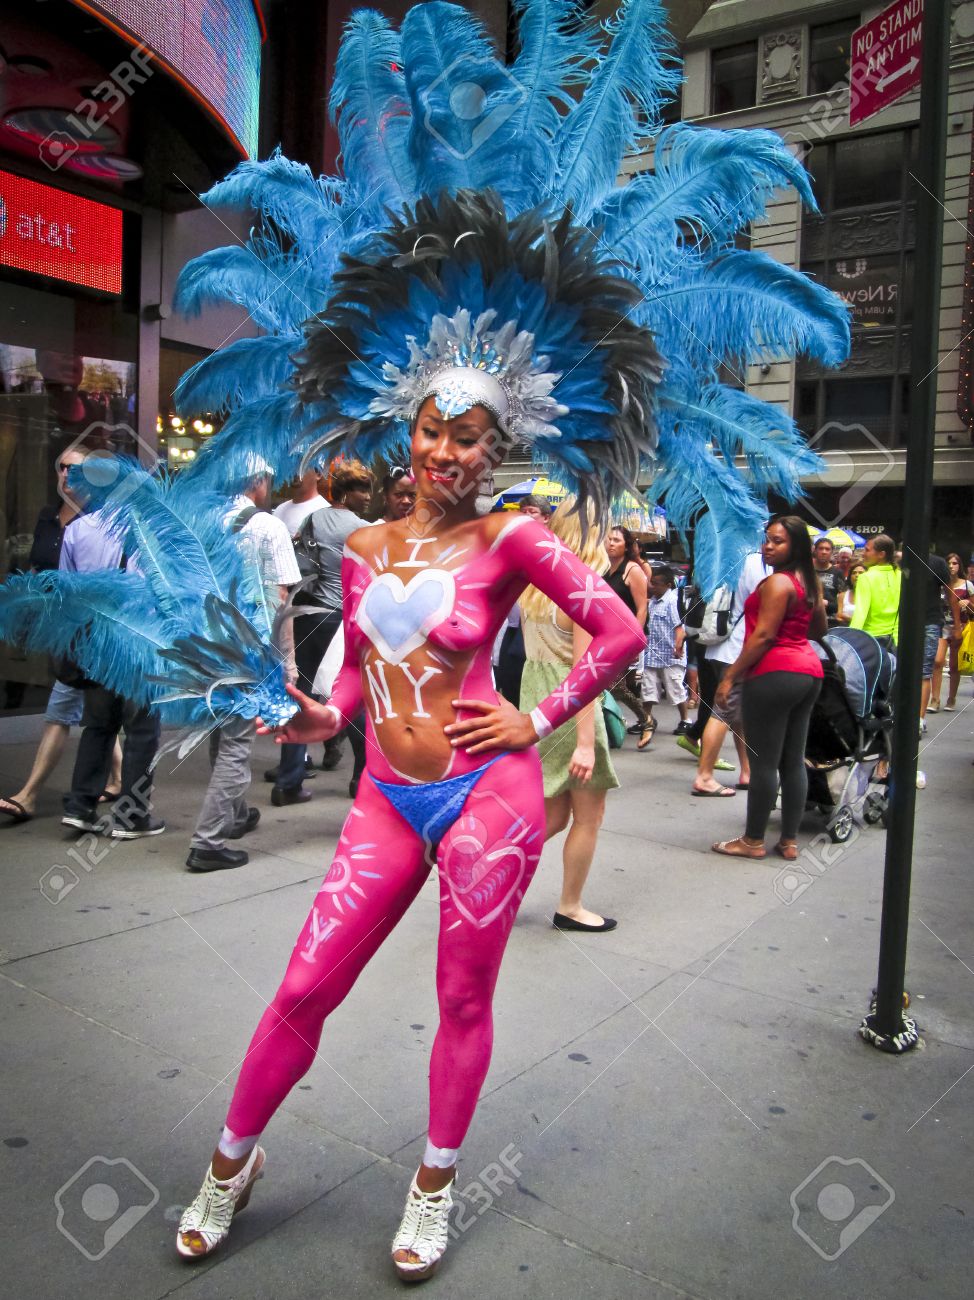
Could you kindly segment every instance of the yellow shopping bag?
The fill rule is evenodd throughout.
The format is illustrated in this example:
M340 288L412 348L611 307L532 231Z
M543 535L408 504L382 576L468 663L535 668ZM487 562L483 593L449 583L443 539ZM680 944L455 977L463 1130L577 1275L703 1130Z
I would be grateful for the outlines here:
M974 675L974 620L970 620L966 625L957 656L959 672L963 675Z

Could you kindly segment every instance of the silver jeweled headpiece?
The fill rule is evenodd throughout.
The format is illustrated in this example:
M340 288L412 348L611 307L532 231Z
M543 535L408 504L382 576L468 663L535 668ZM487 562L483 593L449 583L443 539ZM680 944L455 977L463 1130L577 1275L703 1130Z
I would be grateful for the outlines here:
M381 371L391 388L370 402L370 415L412 422L424 400L432 394L442 415L452 418L479 404L485 406L497 419L500 430L513 438L532 442L539 436L559 438L560 431L554 421L568 414L570 409L550 396L561 375L548 369L549 356L534 354L534 334L519 330L513 321L491 329L498 312L490 308L472 320L469 310L459 309L451 318L437 313L432 319L428 341L421 348L412 335L408 340L410 359L404 368L386 362Z

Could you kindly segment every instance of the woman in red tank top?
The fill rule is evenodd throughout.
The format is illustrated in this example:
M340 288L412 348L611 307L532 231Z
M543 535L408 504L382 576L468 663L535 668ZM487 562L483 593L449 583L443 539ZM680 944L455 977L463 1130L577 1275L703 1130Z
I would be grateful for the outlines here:
M730 856L764 858L766 828L781 785L781 832L774 851L787 860L797 859L796 835L808 792L804 755L810 716L821 686L824 668L808 638L819 639L828 631L825 607L812 559L810 536L804 523L794 515L774 519L767 527L762 557L773 571L748 598L744 606L745 640L740 656L726 671L716 694L715 707L723 707L732 688L740 682L745 740L752 759L745 833L736 839L713 844L713 851Z

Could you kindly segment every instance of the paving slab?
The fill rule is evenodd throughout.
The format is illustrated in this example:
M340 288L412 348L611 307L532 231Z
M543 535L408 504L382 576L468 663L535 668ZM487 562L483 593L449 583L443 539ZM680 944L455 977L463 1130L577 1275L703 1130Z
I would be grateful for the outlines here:
M4 1227L4 1291L11 1296L163 1296L186 1277L172 1248L178 1213L196 1193L222 1124L226 1099L212 1095L200 1104L209 1086L207 1078L163 1053L0 978L0 1047L5 1063L0 1214ZM241 1218L229 1250L242 1249L257 1236L273 1229L328 1189L374 1161L376 1156L282 1110L275 1116L273 1160L269 1160L267 1183L273 1170L274 1197L254 1195L262 1211ZM177 1120L193 1108L191 1141L185 1128L170 1132Z
M974 1079L974 901L969 884L974 710L933 717L921 746L928 787L918 795L908 979L926 1048L900 1060L869 1050L855 1034L876 970L886 834L872 829L825 862L817 817L805 818L803 840L818 857L785 898L781 861L736 862L710 854L709 843L740 831L745 800L692 800L693 764L664 733L672 714L661 710L660 738L646 755L629 746L615 757L623 788L610 796L586 901L621 921L611 935L567 936L549 928L560 882L559 843L549 845L517 922L498 987L494 1062L460 1164L461 1230L433 1287L468 1287L483 1296L705 1297L709 1300L969 1295L973 1144L968 1120ZM56 817L74 743L31 824L0 830L5 907L0 910L0 1047L3 1057L0 1235L5 1287L12 1295L282 1297L402 1293L388 1262L388 1245L425 1138L427 1060L437 1019L433 970L438 894L432 881L327 1028L321 1057L267 1131L268 1171L224 1252L197 1268L183 1267L171 1252L176 1217L198 1186L225 1113L234 1071L326 868L346 811L349 764L308 784L315 797L301 808L273 809L267 786L255 780L251 799L263 812L248 868L198 877L184 871L187 838L208 770L198 754L160 778L156 805L171 829L154 841L114 846L53 906L38 886L69 848ZM39 729L0 721L0 789L19 786ZM68 1210L83 1241L96 1245L128 1207L136 1219L101 1260L89 1260L58 1229L54 1196L67 1185ZM104 1161L126 1159L159 1195L139 1218L138 1177ZM254 771L274 762L274 748L261 741Z

